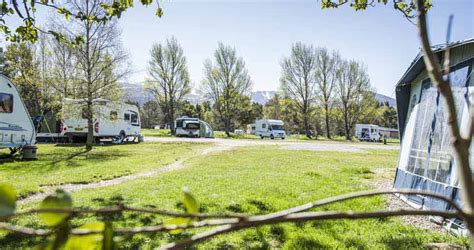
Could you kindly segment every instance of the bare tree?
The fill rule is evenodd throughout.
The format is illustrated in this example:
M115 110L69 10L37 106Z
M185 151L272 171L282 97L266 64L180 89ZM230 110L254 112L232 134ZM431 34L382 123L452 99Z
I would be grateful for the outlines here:
M189 73L187 69L186 60L183 50L176 39L173 37L167 40L165 45L159 44L154 44L151 53L151 58L148 70L151 78L147 82L147 89L150 90L157 100L164 115L165 122L171 124L171 130L174 134L174 120L180 103L182 102L185 95L189 94L191 90Z
M129 73L129 69L125 64L127 60L127 55L121 47L120 38L121 34L117 26L116 20L111 20L107 22L96 22L87 18L82 19L76 19L62 26L61 30L72 37L79 35L83 36L84 40L81 44L74 47L77 60L78 78L79 84L76 97L81 98L85 100L85 117L87 117L88 132L86 146L87 151L91 149L94 141L93 133L94 125L94 100L98 98L104 98L111 99L118 98L119 92L118 81L122 79ZM73 0L68 3L69 8L86 16L106 16L105 9L100 7L101 0Z
M316 56L314 48L311 46L298 42L292 46L290 57L285 57L281 63L282 75L280 80L282 89L285 95L295 100L299 110L303 118L303 123L306 136L311 138L309 125L310 115L312 109L311 105L316 101L317 95L317 88L316 77L314 73L316 69Z
M316 51L316 67L315 74L318 90L318 98L320 103L323 107L325 114L325 120L326 134L327 138L331 138L330 123L330 112L333 105L334 101L332 100L336 83L337 77L337 73L340 62L341 61L340 56L337 52L330 53L326 48L317 48Z
M213 101L217 117L222 123L227 136L230 136L230 132L235 123L242 96L248 96L250 93L252 82L247 70L243 58L237 56L235 48L220 43L214 54L215 63L208 59L204 65L204 71L205 77L202 83L201 90L204 94L207 97Z
M361 63L354 61L349 61L341 64L341 66L338 71L337 83L336 87L338 100L337 101L340 110L342 114L342 118L344 123L344 131L347 139L350 140L352 136L351 132L360 115L368 105L370 107L370 102L373 98L372 90L369 79L366 67Z

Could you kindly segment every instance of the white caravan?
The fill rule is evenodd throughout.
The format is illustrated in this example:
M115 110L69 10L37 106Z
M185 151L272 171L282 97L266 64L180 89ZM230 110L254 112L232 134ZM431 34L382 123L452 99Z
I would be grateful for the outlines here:
M255 129L255 133L256 135L261 137L261 139L268 137L271 139L278 138L285 139L286 135L286 133L283 127L284 123L280 120L257 120L255 124L256 128Z
M137 106L123 103L117 103L103 99L97 99L93 101L94 113L94 119L93 123L94 129L93 134L96 141L107 139L112 139L113 142L122 143L125 141L135 141L139 142L143 141L140 122L139 111ZM86 108L84 100L65 99L63 106L62 116L63 120L61 134L69 137L70 141L74 142L75 139L81 138L83 139L87 137L88 127L86 116Z
M380 133L380 129L379 126L371 124L356 124L355 133L356 138L363 141L381 141L382 137Z
M33 123L25 106L15 86L7 77L0 75L0 149L9 148L14 152L27 146L31 146L35 144L35 131Z
M175 130L175 135L178 137L200 137L200 129L201 125L199 119L197 118L192 118L184 116L183 117L176 119L174 124Z

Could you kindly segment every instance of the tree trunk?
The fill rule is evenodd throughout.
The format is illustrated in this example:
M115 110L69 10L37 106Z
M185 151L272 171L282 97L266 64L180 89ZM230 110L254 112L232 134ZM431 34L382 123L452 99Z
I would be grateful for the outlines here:
M94 130L93 117L92 102L88 100L86 109L87 111L87 128L88 128L86 144L86 150L88 151L92 150L92 146L94 142L94 134L93 136Z
M328 139L331 139L330 130L330 126L329 122L330 124L329 117L329 107L327 103L325 105L325 115L326 131L326 135Z
M348 116L347 112L344 112L344 118L345 132L346 138L347 140L351 140L350 130L349 125Z

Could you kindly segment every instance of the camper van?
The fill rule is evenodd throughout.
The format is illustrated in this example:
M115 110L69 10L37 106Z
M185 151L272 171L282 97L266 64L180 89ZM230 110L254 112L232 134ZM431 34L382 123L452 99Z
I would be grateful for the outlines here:
M0 75L0 149L10 148L11 151L14 152L27 146L31 146L35 144L35 131L33 123L25 106L15 86L7 77Z
M141 134L141 129L139 112L137 106L123 103L117 103L104 99L96 99L93 101L94 113L94 136L96 141L109 140L116 143L122 143L126 141L131 141L142 142L143 138ZM82 138L82 140L87 137L88 127L86 116L85 100L64 99L63 112L62 134L69 137L70 141L73 142Z
M355 133L356 138L362 141L381 141L382 137L380 133L380 129L379 126L371 124L356 124Z
M280 120L257 120L255 124L256 128L255 133L256 135L261 137L261 139L267 137L271 139L279 138L284 139L285 139L286 135L286 133L283 127L284 123Z
M175 120L175 133L177 137L199 137L200 131L200 123L198 118L192 118L184 116Z
M197 118L192 118L185 116L176 119L174 123L175 131L175 135L178 137L192 137L199 138L197 137L208 138L214 138L213 129L208 123Z

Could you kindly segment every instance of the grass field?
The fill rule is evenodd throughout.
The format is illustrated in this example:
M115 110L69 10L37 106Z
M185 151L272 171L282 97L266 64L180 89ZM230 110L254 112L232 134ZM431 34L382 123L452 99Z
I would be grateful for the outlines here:
M204 144L176 143L144 143L142 144L116 145L106 146L96 146L91 152L86 152L83 146L65 145L39 145L38 154L38 160L34 161L7 161L0 164L0 182L8 182L14 185L20 196L24 196L41 191L41 186L55 185L66 183L86 183L115 178L121 176L143 171L162 166L191 155L197 150L208 146Z
M181 190L185 186L189 188L200 203L200 212L227 212L249 214L265 214L319 199L354 191L370 189L369 183L377 177L376 173L383 169L395 170L398 152L381 150L364 153L353 153L302 151L285 151L275 146L238 148L206 156L194 157L186 162L186 168L105 188L81 191L73 194L74 206L85 206L100 207L120 202L135 206L153 207L178 211L182 209ZM344 248L367 249L399 249L422 248L423 244L430 242L448 242L466 246L466 239L426 231L405 225L398 219L393 219L376 219L357 221L350 220L300 223L289 223L262 227L221 236L210 241L197 245L198 248L255 249L281 248L287 249ZM163 243L190 236L196 231L190 231L176 236L163 233L151 235L138 235L124 239L121 243L124 249L151 249ZM355 200L320 208L320 210L367 210L384 209L385 199L380 197ZM163 222L162 217L136 214L124 214L113 218L117 227L124 226L155 225ZM41 239L26 240L11 236L0 238L0 244L9 247L28 247L41 241ZM33 226L41 226L41 222L34 216L29 216L18 221L18 223ZM78 219L73 222L78 225L99 218L89 216ZM36 204L30 204L22 208L30 207Z

